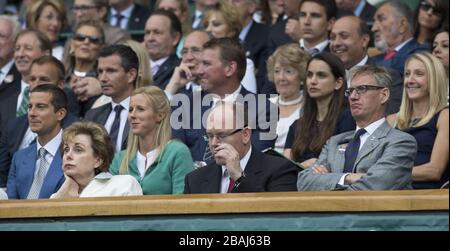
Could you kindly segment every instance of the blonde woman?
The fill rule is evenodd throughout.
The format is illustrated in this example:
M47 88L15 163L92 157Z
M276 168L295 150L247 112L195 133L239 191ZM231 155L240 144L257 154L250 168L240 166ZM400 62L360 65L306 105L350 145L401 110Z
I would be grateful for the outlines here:
M400 111L396 114L388 116L388 122L393 126L410 134L415 137L418 145L418 150L412 172L413 186L416 189L440 188L449 178L448 161L449 163L449 143L448 139L449 133L449 112L447 104L448 89L447 88L447 78L444 67L440 61L429 53L422 52L411 55L407 60L405 66L404 85L404 89Z
M130 131L127 149L116 155L111 166L110 171L113 175L122 174L129 174L135 177L139 182L143 190L144 194L182 194L184 190L184 179L186 174L193 170L193 162L188 148L182 143L171 139L170 112L170 104L164 92L159 88L154 86L137 88L131 96L128 118L130 126Z
M269 58L267 62L268 74L269 79L275 84L276 90L279 95L270 99L275 104L279 107L279 119L277 125L277 139L275 143L275 150L282 152L285 146L286 139L289 129L293 122L299 119L304 103L304 95L302 86L306 78L306 73L307 63L309 59L309 55L302 50L297 44L291 43L293 44L284 45L278 48Z
M32 5L27 9L27 28L30 28L38 30L45 34L52 43L53 45L52 55L62 61L63 57L64 47L58 43L60 34L64 28L67 22L66 10L63 1L53 0L39 0L37 1L33 1Z

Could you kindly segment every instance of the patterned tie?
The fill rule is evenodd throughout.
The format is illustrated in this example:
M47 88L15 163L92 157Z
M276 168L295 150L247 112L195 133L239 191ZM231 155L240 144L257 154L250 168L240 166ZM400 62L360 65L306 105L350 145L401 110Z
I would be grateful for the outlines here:
M309 48L311 49L305 48L302 49L309 54L311 56L313 56L319 53L320 52L319 49L315 48Z
M398 51L394 50L388 53L384 56L384 60L387 60L391 58L397 54L397 52Z
M34 178L30 191L27 197L27 199L38 199L43 183L49 164L46 159L45 157L48 152L47 152L45 148L41 147L39 150L39 164L37 174Z
M114 107L115 115L115 116L110 132L110 136L113 144L116 149L117 142L120 126L120 116L121 112L124 108L119 104Z
M118 12L115 16L116 18L116 22L115 27L120 28L121 28L121 24L122 20L126 17L125 16L119 13Z
M365 133L366 133L366 129L359 129L356 133L354 137L348 144L345 151L345 158L344 173L350 173L354 172L354 166L356 159L358 155L360 144L360 136Z
M21 104L20 104L19 108L16 113L16 117L19 117L27 113L28 109L29 97L29 86L26 86L23 93L22 98Z

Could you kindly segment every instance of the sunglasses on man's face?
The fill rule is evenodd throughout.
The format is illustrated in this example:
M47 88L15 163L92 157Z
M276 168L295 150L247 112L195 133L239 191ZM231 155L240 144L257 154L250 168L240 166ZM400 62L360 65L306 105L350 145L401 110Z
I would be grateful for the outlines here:
M441 16L442 15L442 11L438 8L432 5L428 2L427 1L423 1L421 2L420 3L420 7L423 11L427 12L431 9L433 14L437 16Z
M90 36L82 34L76 33L73 38L75 41L84 42L87 38L89 43L100 44L101 41L99 37L94 36Z

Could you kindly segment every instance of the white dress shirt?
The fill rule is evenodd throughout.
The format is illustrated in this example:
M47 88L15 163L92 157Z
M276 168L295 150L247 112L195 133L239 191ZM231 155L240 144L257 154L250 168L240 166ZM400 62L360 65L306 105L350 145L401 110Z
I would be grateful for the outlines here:
M157 149L154 149L147 153L146 154L145 156L138 151L137 152L137 165L140 175L141 179L144 177L147 170L155 161L157 156Z
M36 150L37 154L37 158L35 164L36 167L35 170L34 176L35 178L39 170L38 165L39 167L39 150L42 146L47 152L45 156L46 161L50 164L47 166L47 170L45 170L45 174L47 173L56 154L61 144L62 140L62 138L63 130L61 129L57 135L45 145L43 146L40 144L39 140L36 140L37 144Z
M125 30L127 29L129 20L131 16L132 10L134 9L135 5L133 4L128 7L128 8L121 12L120 13L123 17L121 21L120 28ZM115 27L117 20L116 14L118 14L118 10L117 12L114 8L111 8L111 12L110 25Z
M359 149L360 151L364 144L367 140L375 131L379 127L387 120L384 117L370 124L364 128L366 131L366 133L365 133L360 136L360 144ZM345 177L350 173L345 173L341 178L338 183L340 185L344 185L345 179ZM357 126L355 132L362 128Z
M230 176L227 170L226 166L222 166L222 170L221 187L220 193L228 193L228 188L230 181ZM248 163L250 157L251 155L252 149L251 146L249 150L240 161L240 166L243 172L245 169Z
M152 75L153 76L155 76L158 72L160 68L169 57L166 57L159 59L155 61L154 61L150 59L150 64Z
M116 153L117 152L121 152L122 140L124 136L127 137L127 135L123 135L123 133L125 126L127 122L129 107L130 101L130 97L129 97L125 99L119 104L124 108L121 112L120 117L120 124L119 131L115 148ZM118 104L111 102L112 108L111 112L105 124L105 127L109 134L110 133L112 125L114 121L116 112L115 113L114 109Z

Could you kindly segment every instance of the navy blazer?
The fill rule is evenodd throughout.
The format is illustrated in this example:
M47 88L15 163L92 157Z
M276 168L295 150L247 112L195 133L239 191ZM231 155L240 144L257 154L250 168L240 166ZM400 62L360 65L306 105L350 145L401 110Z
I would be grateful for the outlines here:
M206 94L203 90L200 94L196 93L196 94L191 93L186 96L184 96L189 102L190 107L180 107L184 104L173 106L173 115L175 116L179 115L176 121L182 121L190 128L194 128L194 125L200 123L199 125L202 129L185 129L181 128L172 130L172 137L178 139L182 142L187 145L191 152L192 157L194 161L202 161L207 144L203 137L206 133L206 130L201 122L202 118L206 119L205 113L210 111L212 106L212 102L205 106L201 106L201 110L199 114L194 114L194 97L200 105ZM273 147L275 143L276 135L273 140L259 140L261 133L269 133L269 128L265 129L260 128L261 124L257 123L256 128L252 130L252 136L251 138L254 151L261 151L270 147ZM257 103L256 110L258 111L256 115L256 121L262 120L270 121L270 127L274 129L276 134L276 124L279 118L275 117L277 107L272 104L267 98L265 104L265 114L262 114L262 109L260 110ZM247 95L254 95L256 100L257 95L250 92L241 86L240 94L244 97ZM186 119L183 114L179 114L181 110L190 115ZM202 116L199 118L193 115L197 115ZM176 101L172 100L173 105ZM193 95L199 95L198 97Z
M91 121L103 126L105 126L107 120L112 110L112 106L111 103L108 103L94 109L89 110L85 115L84 120L87 121ZM121 150L123 150L127 148L127 142L129 130L129 126L128 119L125 123L124 132L123 131Z
M418 43L415 38L413 39L406 44L392 57L384 61L384 56L387 54L383 54L373 57L373 59L378 66L382 66L387 68L391 68L395 70L400 73L401 77L403 77L404 73L405 62L408 57L412 54L421 51L428 51L431 49L427 45L423 45Z
M31 188L32 183L34 179L34 174L36 169L37 153L37 144L35 143L15 153L13 158L10 172L8 177L7 188L8 199L26 199ZM59 148L55 155L44 180L44 182L39 195L39 198L48 198L60 188L64 181L62 166L61 153Z
M292 163L282 158L252 150L249 160L245 169L246 176L240 184L232 190L232 193L257 192L270 192L297 191L296 186L297 177L299 169ZM185 194L206 193L220 193L222 173L222 167L214 163L195 170L186 175L185 180Z
M180 60L175 53L169 56L169 57L160 67L156 74L153 77L154 85L159 87L163 90L164 90L170 80L175 68L180 64Z
M17 152L28 128L29 127L27 115L22 116L7 122L4 128L0 128L4 132L0 138L0 187L5 187L7 183L7 179L11 164L11 161L15 152ZM69 113L62 122L62 127L65 128L75 122L79 120L77 117Z

